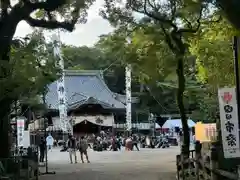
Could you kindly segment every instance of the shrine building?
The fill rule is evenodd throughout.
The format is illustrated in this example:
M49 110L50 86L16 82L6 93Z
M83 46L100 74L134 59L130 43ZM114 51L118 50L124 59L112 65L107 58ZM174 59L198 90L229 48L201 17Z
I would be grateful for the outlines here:
M83 133L87 134L92 133L97 133L102 130L113 131L119 132L124 131L124 125L126 122L125 95L118 94L111 91L106 84L103 77L102 71L92 70L65 70L65 83L66 103L67 113L69 119L73 125L73 130L74 134L79 134ZM48 123L47 132L61 132L61 126L59 118L58 103L59 103L57 89L57 80L48 86L48 91L45 97L48 110ZM132 127L148 131L150 127L149 123L136 123L133 121ZM32 122L29 126L29 131L35 131L42 128L39 126L43 126L40 120ZM132 103L138 103L139 100L136 98L132 98ZM136 119L134 114L132 119Z

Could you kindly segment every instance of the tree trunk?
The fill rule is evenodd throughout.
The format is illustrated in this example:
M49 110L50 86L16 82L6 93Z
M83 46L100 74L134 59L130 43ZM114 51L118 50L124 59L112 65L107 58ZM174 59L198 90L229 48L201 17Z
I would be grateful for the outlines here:
M184 66L184 54L179 54L181 55L177 55L177 70L176 70L178 77L178 83L177 98L177 102L181 118L183 134L183 144L181 148L181 170L182 168L181 175L184 180L187 172L184 170L188 170L189 166L189 164L187 160L189 157L190 137L189 133L189 129L187 119L185 112L183 97L183 96L185 89L185 85Z
M21 15L18 11L16 7L15 10L1 20L0 33L0 45L1 43L0 50L0 79L6 79L10 81L11 81L11 70L9 66L8 65L6 66L10 61L11 43L16 30L18 24L21 20L22 19ZM1 144L0 153L0 158L5 158L9 157L10 153L10 116L11 106L13 102L13 99L17 99L15 97L9 96L9 94L5 95L7 94L4 92L8 92L12 90L12 87L8 87L4 85L0 84L0 87L5 87L4 89L0 89L0 106L1 104L0 113L0 140Z
M9 157L10 153L10 138L9 134L10 126L10 113L12 101L11 99L4 98L4 99L0 101L1 105L0 112L0 140L1 144L0 153L0 158L5 158Z
M0 86L4 88L0 94L0 102L1 106L0 111L0 140L1 144L0 153L0 158L6 158L10 156L10 116L11 106L13 102L13 97L12 97L8 94L4 93L11 91L10 87L4 87L6 85L0 84ZM6 64L9 62L10 58L9 53L10 55L10 44L8 45L6 45L0 49L0 63L4 62ZM10 81L11 81L11 76L10 67L2 65L0 67L0 79L6 79ZM1 38L3 37L0 37L0 44L1 42ZM7 92L6 90L7 88Z
M177 67L176 71L178 78L177 100L177 104L179 109L179 114L180 112L182 126L183 134L183 145L181 148L181 154L185 155L185 157L189 157L190 137L189 133L189 129L184 105L183 97L185 89L185 85L184 66L184 58L186 50L186 45L183 40L182 37L182 33L180 33L175 30L174 30L169 34L165 34L166 38L166 42L171 50L175 56L177 61Z
M177 102L181 118L183 134L184 138L183 139L183 146L181 150L182 150L183 155L187 156L187 157L189 156L190 138L189 129L186 115L184 105L183 96L185 89L185 84L184 67L184 55L178 55L177 58L177 70L176 70L178 77L178 83L177 98Z
M0 92L0 102L1 106L0 111L0 140L1 144L0 153L0 158L6 158L10 156L10 116L11 106L13 102L14 101L10 98L9 94L5 94L4 92L9 92L5 90L4 88L2 92ZM9 46L5 46L5 51L2 49L0 50L1 54L0 55L0 63L3 62L9 62L10 44ZM1 66L0 67L0 79L7 79L11 80L11 75L9 67ZM1 88L5 86L0 84ZM1 50L2 50L4 51L1 52ZM10 89L9 89L10 91L12 90ZM4 87L7 88L9 87ZM0 38L1 40L1 36Z

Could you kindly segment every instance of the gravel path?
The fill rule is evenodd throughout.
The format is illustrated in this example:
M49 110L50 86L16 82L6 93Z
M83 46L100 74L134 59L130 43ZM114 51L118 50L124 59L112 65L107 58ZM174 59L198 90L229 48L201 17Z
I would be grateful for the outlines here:
M175 179L176 172L175 159L180 149L176 147L172 147L168 149L142 149L138 152L139 151L125 152L127 151L113 152L94 152L90 151L89 155L91 163L89 164L85 163L85 164L80 163L76 164L70 164L68 158L68 152L59 152L59 150L53 150L53 152L49 152L49 171L55 171L57 175L48 175L40 176L40 180L96 180L163 180L171 180ZM40 171L44 172L44 168Z

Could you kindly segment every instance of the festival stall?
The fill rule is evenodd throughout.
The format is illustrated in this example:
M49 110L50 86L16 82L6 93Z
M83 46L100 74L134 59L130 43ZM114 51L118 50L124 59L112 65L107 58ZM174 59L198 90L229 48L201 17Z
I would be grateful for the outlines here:
M173 143L170 144L175 144L177 145L178 134L179 132L182 128L182 124L181 119L170 119L166 121L162 127L162 131L168 134L169 136L169 141ZM187 120L188 126L191 130L196 124L193 120L189 119ZM193 142L194 142L192 131L190 131L190 141Z
M164 132L168 132L175 129L175 128L182 129L182 124L181 119L170 119L168 120L163 124L162 129ZM193 120L189 119L187 121L189 128L195 127L196 124Z

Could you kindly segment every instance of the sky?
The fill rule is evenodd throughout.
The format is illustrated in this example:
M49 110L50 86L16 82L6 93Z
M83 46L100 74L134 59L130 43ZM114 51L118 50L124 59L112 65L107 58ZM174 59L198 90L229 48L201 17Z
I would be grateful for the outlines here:
M62 42L69 45L82 46L84 45L89 46L93 46L98 40L100 35L105 34L106 34L113 31L113 27L105 20L101 18L98 14L99 14L99 9L102 5L103 4L103 0L97 0L95 4L91 6L91 7L88 12L88 22L85 24L78 24L73 32L70 33L66 32L61 32L61 38ZM23 37L32 32L33 30L26 22L22 21L23 22L20 22L17 28L15 35L15 37Z

